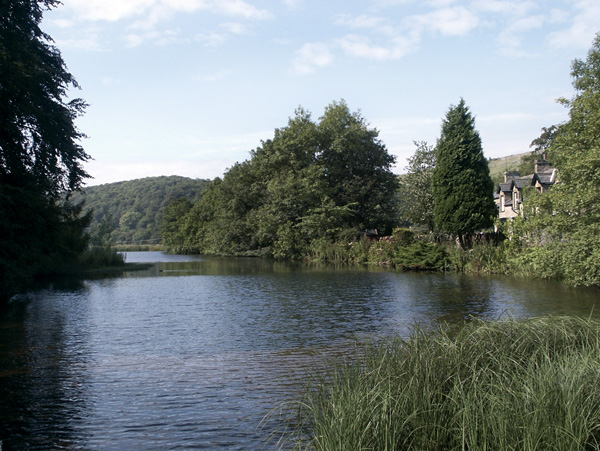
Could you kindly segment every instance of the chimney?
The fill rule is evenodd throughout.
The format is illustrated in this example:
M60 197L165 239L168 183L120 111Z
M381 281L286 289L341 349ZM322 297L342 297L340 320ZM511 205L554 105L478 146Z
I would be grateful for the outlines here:
M544 158L545 159L537 160L535 162L535 170L534 168L535 173L547 172L551 170L552 168L552 164Z
M504 173L504 183L506 183L510 180L517 178L521 175L520 174L518 171L507 171L505 172Z

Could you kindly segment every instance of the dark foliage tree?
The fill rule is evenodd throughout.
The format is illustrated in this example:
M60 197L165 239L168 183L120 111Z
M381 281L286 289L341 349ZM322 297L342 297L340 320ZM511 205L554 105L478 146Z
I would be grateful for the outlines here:
M6 299L16 290L22 288L31 278L52 268L56 270L73 259L86 245L83 230L89 218L80 216L81 208L64 202L70 192L79 189L87 175L81 166L89 158L79 143L83 136L74 125L74 119L84 111L85 104L81 99L67 100L67 90L78 85L68 71L59 51L52 43L52 39L39 28L43 12L59 4L58 0L5 0L0 3L0 241L0 298Z
M435 150L436 166L433 172L433 191L435 203L434 212L436 226L442 232L448 233L458 238L462 246L468 246L473 232L492 226L497 211L493 198L494 185L490 176L488 164L483 154L480 136L475 127L475 121L463 99L456 106L451 106L442 124L441 136Z

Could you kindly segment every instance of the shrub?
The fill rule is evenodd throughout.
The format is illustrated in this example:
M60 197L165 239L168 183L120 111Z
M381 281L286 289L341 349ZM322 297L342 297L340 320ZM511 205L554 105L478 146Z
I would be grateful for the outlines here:
M448 255L444 247L436 244L421 241L417 241L412 244L398 247L394 256L393 261L397 268L404 270L436 270L440 271L445 269L448 265Z

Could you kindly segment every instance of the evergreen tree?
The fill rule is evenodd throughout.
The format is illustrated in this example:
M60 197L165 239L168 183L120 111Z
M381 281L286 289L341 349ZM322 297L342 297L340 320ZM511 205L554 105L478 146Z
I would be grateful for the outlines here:
M434 213L437 228L458 238L462 246L467 246L474 231L490 227L497 212L493 197L493 182L490 175L487 161L484 157L480 137L475 128L475 121L462 98L459 104L450 108L442 125L441 135L435 150L436 166L433 172L433 193L435 202Z
M0 299L7 299L15 290L22 289L31 277L58 269L71 261L86 245L83 229L89 221L89 217L81 217L81 207L75 207L64 202L71 192L78 189L87 175L80 165L89 158L78 142L83 136L74 125L74 119L84 111L85 103L80 99L66 100L68 87L77 87L75 79L67 70L59 51L52 43L52 39L39 28L43 12L59 4L59 0L3 0L0 4Z

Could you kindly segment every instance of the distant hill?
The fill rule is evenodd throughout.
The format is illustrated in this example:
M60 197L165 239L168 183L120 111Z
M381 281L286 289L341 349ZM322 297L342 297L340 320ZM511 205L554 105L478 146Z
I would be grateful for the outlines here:
M499 182L504 179L504 172L509 171L517 171L520 165L523 158L524 157L531 154L531 152L526 152L498 158L489 159L488 162L489 167L491 176L494 182Z
M115 243L120 244L153 244L160 243L160 227L164 209L173 199L184 197L193 202L198 201L210 180L194 179L177 176L160 176L106 184L84 188L83 193L73 197L76 202L85 199L85 210L93 210L93 221L90 227L90 232L93 236L98 230L102 221L109 223L114 230L112 235Z

